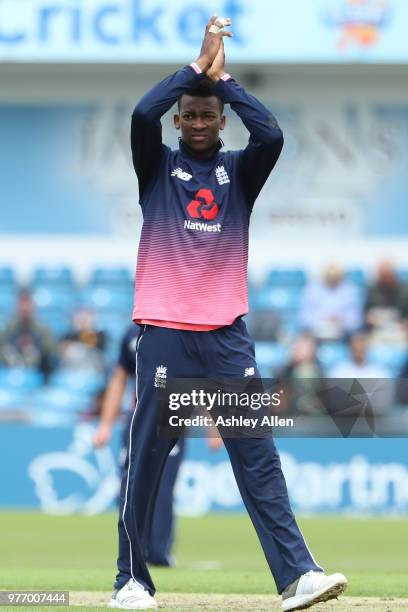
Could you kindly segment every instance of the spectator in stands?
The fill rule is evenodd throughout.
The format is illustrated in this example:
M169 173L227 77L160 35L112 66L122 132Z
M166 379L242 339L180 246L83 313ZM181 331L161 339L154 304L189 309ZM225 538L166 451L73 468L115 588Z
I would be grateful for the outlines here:
M284 384L287 391L284 395L283 406L292 413L295 412L302 414L307 414L319 412L320 402L317 395L322 389L322 383L324 386L324 373L318 360L316 352L317 348L315 339L309 333L303 333L295 341L292 347L292 354L289 362L276 377Z
M383 366L372 362L368 356L368 338L367 334L363 332L359 332L350 337L349 344L351 353L350 358L337 364L329 373L330 377L337 378L387 378L391 373Z
M248 328L252 337L256 341L275 341L278 339L281 322L279 315L269 308L267 309L258 309L253 312L249 318L248 323Z
M72 322L72 328L62 339L59 346L60 360L60 366L65 368L93 370L99 372L104 372L107 366L104 353L104 349L106 344L106 336L105 332L98 330L95 323L93 312L87 309L80 309L74 314Z
M37 321L35 315L33 301L29 291L23 290L19 295L16 314L6 326L0 337L0 362L9 367L26 367L39 369L46 378L55 366L56 361L55 342L48 328Z
M398 279L396 271L392 262L385 259L379 262L377 269L377 276L375 282L368 288L367 297L365 305L365 318L368 329L375 331L382 330L384 333L387 329L390 333L399 329L400 334L404 334L403 328L406 324L408 320L408 285Z
M338 265L330 265L325 271L322 281L313 283L307 286L303 294L300 312L300 320L302 328L310 332L320 340L336 340L345 338L359 329L362 323L362 310L356 289L352 284L345 280L343 270Z
M330 378L345 379L358 379L361 385L368 395L372 406L377 414L386 412L392 408L394 403L394 393L395 385L390 372L387 368L370 360L368 353L368 335L364 332L359 332L350 337L349 343L351 355L349 359L339 363L333 367L329 374ZM372 382L365 379L374 379Z
M404 405L408 405L408 358L403 366L396 384L396 403Z

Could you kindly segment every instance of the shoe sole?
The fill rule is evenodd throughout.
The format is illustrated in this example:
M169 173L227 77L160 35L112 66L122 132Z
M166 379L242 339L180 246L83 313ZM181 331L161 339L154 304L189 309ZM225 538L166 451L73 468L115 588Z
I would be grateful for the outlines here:
M290 599L296 599L298 600L291 603L287 602L290 607L286 607L282 603L282 610L285 612L293 612L293 611L306 609L318 603L321 603L336 598L344 592L348 585L347 581L340 581L323 590L312 595L302 595L296 596Z
M140 602L140 606L128 606L121 604L115 599L111 599L108 605L109 608L126 609L131 609L143 610L152 609L157 609L158 606L157 606L156 602L151 603L153 602L146 603Z

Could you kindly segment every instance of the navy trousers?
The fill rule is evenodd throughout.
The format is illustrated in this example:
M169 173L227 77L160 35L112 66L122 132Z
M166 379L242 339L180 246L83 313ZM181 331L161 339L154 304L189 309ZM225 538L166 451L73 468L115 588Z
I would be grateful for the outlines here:
M118 573L114 587L119 590L131 577L143 584L153 596L155 588L145 561L144 544L147 540L160 479L167 457L178 440L159 437L157 433L158 405L156 398L155 380L163 374L163 367L168 378L242 378L247 368L254 368L255 377L259 377L255 359L254 346L242 319L237 319L232 325L208 332L183 331L144 325L138 337L136 369L137 377L137 407L131 422L127 465L122 483L119 520L119 542ZM272 438L226 438L224 441L242 498L256 531L279 593L302 574L310 570L321 570L313 558L298 527L291 509L278 453Z
M174 540L175 525L173 509L174 495L174 489L179 469L184 455L185 443L185 438L180 438L169 454L162 474L158 491L154 507L150 530L147 535L147 539L143 544L145 552L145 558L149 564L164 566L171 566L173 562L172 551ZM124 462L122 466L126 473L129 465L127 461L130 428L134 412L130 413L124 430L122 439Z

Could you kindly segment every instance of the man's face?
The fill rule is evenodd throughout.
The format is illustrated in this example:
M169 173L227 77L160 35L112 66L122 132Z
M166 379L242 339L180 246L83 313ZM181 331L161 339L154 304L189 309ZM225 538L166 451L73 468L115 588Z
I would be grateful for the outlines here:
M206 97L196 97L185 95L180 99L180 107L179 114L174 115L174 124L176 128L181 130L181 135L182 141L198 154L206 153L215 147L219 139L219 131L224 129L226 119L224 114L222 114L218 98L214 96Z

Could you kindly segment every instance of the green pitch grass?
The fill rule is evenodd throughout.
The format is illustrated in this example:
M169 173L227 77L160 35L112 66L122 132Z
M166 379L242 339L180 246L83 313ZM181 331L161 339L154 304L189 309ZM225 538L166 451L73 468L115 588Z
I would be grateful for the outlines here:
M115 572L116 552L116 514L91 517L77 516L61 517L30 513L0 513L0 589L17 589L87 591L106 591L110 589ZM251 525L246 515L212 515L205 517L179 519L176 551L177 567L173 569L153 569L152 573L159 591L166 592L275 594L275 588ZM348 595L408 597L408 562L407 547L408 519L358 519L331 517L299 519L304 535L317 560L321 563L327 572L343 571L349 579Z

